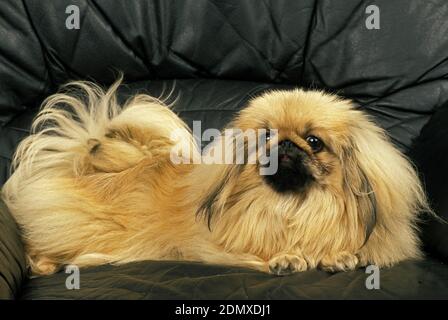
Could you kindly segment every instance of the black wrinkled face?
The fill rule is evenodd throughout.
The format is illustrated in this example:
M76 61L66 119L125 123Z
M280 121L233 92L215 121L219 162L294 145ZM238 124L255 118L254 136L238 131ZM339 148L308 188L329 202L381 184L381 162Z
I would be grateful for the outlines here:
M278 147L278 169L276 173L272 175L267 175L263 176L268 185L270 185L276 192L301 192L314 180L313 176L305 162L309 159L307 153L293 142L289 140L284 140L279 142Z

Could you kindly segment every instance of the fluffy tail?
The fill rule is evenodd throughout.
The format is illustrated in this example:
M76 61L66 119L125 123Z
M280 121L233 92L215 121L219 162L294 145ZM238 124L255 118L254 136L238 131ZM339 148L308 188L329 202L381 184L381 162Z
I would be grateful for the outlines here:
M41 110L32 124L31 133L19 146L15 154L12 165L15 175L38 175L42 172L48 173L47 168L52 168L51 172L65 176L69 173L76 175L82 174L84 166L82 161L91 150L93 146L91 142L103 138L111 119L117 116L121 110L116 101L115 91L121 83L121 78L106 92L93 83L83 82L72 82L65 86L66 92L53 95L46 99Z
M106 92L94 83L80 81L68 83L64 88L64 92L52 95L43 102L43 106L32 124L31 135L21 142L14 156L11 169L15 172L3 189L3 196L7 199L18 193L20 185L29 179L37 180L41 175L58 177L77 176L83 175L92 170L121 171L136 163L144 156L148 147L156 147L157 139L165 138L167 141L174 130L181 130L183 142L190 145L194 143L188 128L161 100L147 95L137 95L122 107L117 103L116 92L122 81L121 76Z

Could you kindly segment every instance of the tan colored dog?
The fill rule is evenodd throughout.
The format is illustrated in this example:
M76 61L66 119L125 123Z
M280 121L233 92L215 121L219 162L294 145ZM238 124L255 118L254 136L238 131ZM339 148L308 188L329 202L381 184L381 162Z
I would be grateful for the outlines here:
M267 149L277 148L279 155L278 171L273 175L263 176L259 174L260 164L207 165L203 164L173 164L169 157L173 146L180 143L193 149L192 158L199 156L193 137L185 124L161 101L145 95L138 95L121 108L114 97L119 81L106 92L91 83L75 82L68 86L71 92L53 95L47 99L33 126L33 133L20 144L14 160L15 171L2 190L4 199L23 231L30 267L35 274L51 274L67 263L83 267L108 263L119 264L142 260L187 260L248 267L267 272L282 274L320 267L331 271L348 270L368 264L390 266L405 259L415 259L421 256L416 228L416 220L419 210L429 210L422 187L412 166L389 142L384 132L346 100L316 91L274 91L252 100L229 126L242 129L278 129L277 143L267 139ZM182 132L177 142L170 138L173 130Z

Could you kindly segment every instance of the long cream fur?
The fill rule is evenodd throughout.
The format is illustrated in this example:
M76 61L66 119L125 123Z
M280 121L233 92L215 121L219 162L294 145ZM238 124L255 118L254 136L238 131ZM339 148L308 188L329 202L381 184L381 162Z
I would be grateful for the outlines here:
M118 264L142 260L189 260L248 267L263 271L277 273L301 271L318 267L333 271L348 270L364 265L390 266L402 260L422 257L416 226L417 214L423 210L429 210L421 185L411 164L389 141L386 134L348 101L317 91L273 91L251 101L229 126L244 129L263 128L266 124L279 130L279 137L291 139L309 154L308 166L316 182L305 192L296 194L274 192L258 173L258 165L237 165L173 164L169 158L174 146L179 143L190 148L192 160L201 157L189 129L162 101L146 95L135 96L123 106L119 106L115 96L119 81L105 92L93 83L77 82L69 84L64 92L48 97L33 124L32 134L19 145L14 160L14 172L3 188L1 195L22 229L29 263L34 274L51 274L66 264L76 264L81 267L109 263ZM324 138L327 148L319 154L313 154L303 139L306 129ZM175 142L172 138L172 132L177 129L180 134Z

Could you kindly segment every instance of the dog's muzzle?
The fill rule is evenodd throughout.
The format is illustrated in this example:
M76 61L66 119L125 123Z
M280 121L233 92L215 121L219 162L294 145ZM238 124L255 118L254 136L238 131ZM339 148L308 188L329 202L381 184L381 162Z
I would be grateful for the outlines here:
M292 141L290 140L281 140L278 145L278 169L276 173L272 175L268 175L264 176L267 183L275 190L279 192L289 192L294 191L301 192L313 178L305 164L308 157L307 153Z

